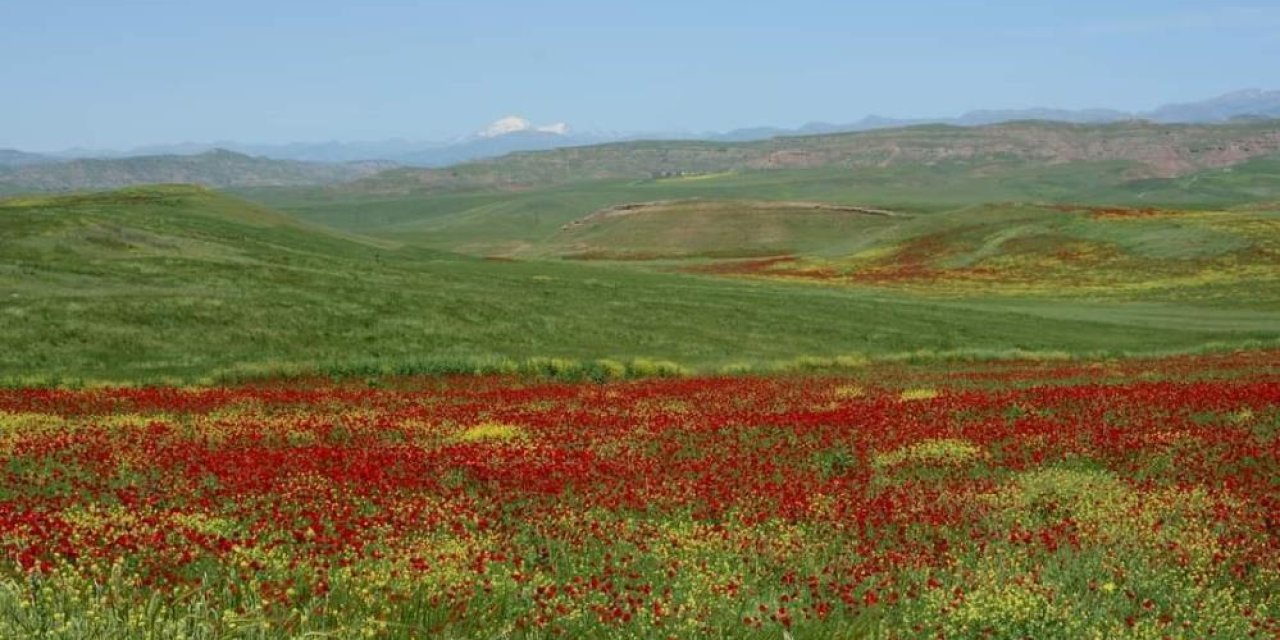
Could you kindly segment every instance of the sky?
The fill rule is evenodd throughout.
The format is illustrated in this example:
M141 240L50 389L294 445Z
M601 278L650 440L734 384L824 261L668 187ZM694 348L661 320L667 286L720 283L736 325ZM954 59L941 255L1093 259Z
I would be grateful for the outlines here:
M738 0L616 2L596 0L422 2L298 0L0 0L0 147L44 151L72 148L123 149L152 144L227 141L269 143L388 139L445 140L472 132L505 115L522 115L539 124L565 121L578 131L673 132L722 131L751 126L797 126L810 121L852 122L871 114L896 117L949 116L973 109L1031 107L1149 109L1164 103L1197 100L1244 88L1280 89L1280 1L1101 0L948 2L942 0L749 2Z

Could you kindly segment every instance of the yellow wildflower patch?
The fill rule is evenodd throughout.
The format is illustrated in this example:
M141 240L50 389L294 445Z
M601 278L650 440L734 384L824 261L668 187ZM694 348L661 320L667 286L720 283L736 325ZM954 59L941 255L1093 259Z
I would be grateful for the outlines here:
M980 457L983 453L980 448L964 440L949 439L930 439L886 453L875 454L872 460L873 466L879 469L889 468L907 462L922 464L964 465Z
M921 388L917 389L910 389L902 391L899 395L899 399L903 401L912 401L927 400L935 398L940 394L937 390L928 388Z
M866 391L861 386L855 385L842 385L834 389L833 394L837 399L847 399L860 398L866 395Z
M526 433L519 426L494 422L486 422L468 428L457 436L458 441L471 443L478 442L506 442L526 439Z
M0 411L0 433L18 433L35 429L42 429L54 426L60 426L64 419L57 415L41 413Z

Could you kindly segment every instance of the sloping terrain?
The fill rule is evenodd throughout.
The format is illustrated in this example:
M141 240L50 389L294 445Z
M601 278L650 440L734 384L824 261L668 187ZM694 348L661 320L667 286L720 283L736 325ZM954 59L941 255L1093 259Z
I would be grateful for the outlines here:
M902 213L869 207L801 201L691 199L644 202L610 206L570 222L541 241L489 245L493 254L524 258L618 261L660 269L679 268L706 274L747 276L897 289L931 294L1181 300L1202 303L1219 300L1280 308L1280 209L1251 204L1236 210L1201 210L1073 204L1001 204L964 206L953 210Z
M792 201L676 200L620 205L604 209L569 223L541 250L548 255L576 259L642 260L690 258L722 258L799 253L819 254L839 251L839 245L853 237L863 237L893 226L897 213L880 209L815 202Z
M640 141L522 153L440 169L403 169L388 171L345 187L341 191L383 195L456 189L519 188L608 179L641 179L669 176L694 176L733 171L828 168L857 169L961 162L987 164L1029 163L1043 166L1067 163L1121 161L1133 164L1126 173L1129 179L1177 177L1208 168L1226 167L1255 157L1280 152L1280 121L1267 120L1214 125L1158 125L1140 121L1098 125L1084 125L1042 122L1021 122L971 128L933 125L832 135L775 138L763 141L739 143L703 141Z
M1045 303L1022 309L973 301L931 302L908 296L568 264L486 261L351 236L300 223L262 207L196 187L163 187L64 197L0 200L0 379L22 382L74 379L131 381L196 380L218 373L307 369L348 372L468 371L495 358L666 359L701 370L848 354L867 356L914 353L998 354L1013 349L1116 353L1198 348L1210 343L1244 344L1280 338L1280 328L1220 308L1195 315L1152 312L1137 317L1122 309Z
M843 257L790 254L783 259L743 261L699 267L701 271L885 287L948 294L1162 299L1204 303L1219 300L1280 309L1280 213L1269 211L1199 211L1078 205L985 205L907 219L880 234L865 237L860 247Z
M10 149L0 149L0 170L7 168L31 165L36 165L57 162L58 159L43 155L31 153Z
M597 241L586 237L587 227L567 233L564 227L609 207L654 201L815 202L885 209L911 215L939 213L977 205L1007 202L1196 210L1219 210L1280 201L1280 154L1259 157L1228 167L1208 169L1176 178L1127 178L1135 165L1128 162L1076 162L1044 166L1024 163L907 165L850 170L830 168L734 172L630 181L606 180L522 190L481 190L381 195L339 192L324 188L249 190L244 194L301 218L348 230L446 250L484 256L560 256L572 253L571 242L581 241L589 252ZM771 252L791 248L806 254L816 247L803 244L788 247L776 242L762 250ZM757 241L747 235L744 247L728 247L759 254ZM699 240L688 248L677 248L676 254L697 253ZM617 250L627 250L628 238L620 238ZM718 217L732 227L739 226L728 217ZM724 248L727 235L712 250Z
M215 187L287 186L316 185L347 181L371 175L390 166L384 163L326 164L267 159L221 150L193 155L172 155L106 159L84 159L61 162L29 162L0 169L0 193L16 193L102 189L161 183L191 183Z

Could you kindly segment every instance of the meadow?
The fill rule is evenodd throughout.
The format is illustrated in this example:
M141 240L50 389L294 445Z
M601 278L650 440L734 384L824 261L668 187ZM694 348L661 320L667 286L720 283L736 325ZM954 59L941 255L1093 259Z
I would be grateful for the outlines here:
M1270 351L1150 360L950 366L877 365L856 375L658 379L583 385L505 377L391 378L380 388L315 380L210 388L23 389L0 392L0 548L11 561L0 579L0 636L34 638L922 638L1268 638L1280 633L1280 353Z
M119 383L211 383L277 375L330 374L343 377L400 374L524 372L571 378L637 377L654 371L700 373L798 368L882 359L961 359L1170 353L1273 344L1280 336L1274 312L1254 298L1266 288L1238 288L1230 301L1147 300L1139 304L1111 299L1013 298L1006 296L929 297L907 290L809 286L571 260L493 260L422 247L402 238L340 232L209 190L178 186L141 188L97 194L21 198L0 202L0 253L0 381L19 386Z
M361 234L392 237L425 246L480 255L518 253L553 240L562 226L606 207L625 203L698 199L705 200L810 201L877 207L912 214L942 213L972 206L1008 203L1151 207L1172 209L1213 210L1247 207L1275 211L1280 208L1280 157L1271 154L1224 168L1204 169L1176 177L1144 177L1150 170L1139 163L1117 160L1040 163L1018 160L956 161L885 166L789 168L762 170L746 168L681 178L582 178L566 183L536 183L503 189L406 187L385 190L363 183L327 188L240 189L238 193L296 217Z
M1280 197L1274 155L1160 178L1129 160L1032 163L1017 158L897 164L754 169L723 165L715 146L641 144L534 155L422 174L398 171L342 186L217 191L188 185L154 185L109 192L16 196L0 204L0 637L201 639L340 638L1264 638L1280 636ZM697 159L691 171L631 178L646 155ZM845 144L799 140L811 154L851 153ZM767 145L739 145L723 153L773 153ZM938 131L912 130L927 151Z

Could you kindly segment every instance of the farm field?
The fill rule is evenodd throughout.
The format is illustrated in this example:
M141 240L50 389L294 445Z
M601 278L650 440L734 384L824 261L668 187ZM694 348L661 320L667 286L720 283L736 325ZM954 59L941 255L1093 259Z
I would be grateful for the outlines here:
M14 389L0 392L0 548L11 560L0 583L0 636L37 638L669 638L971 638L1269 638L1280 631L1280 352L1256 351L1203 356L1062 363L1009 362L956 366L878 365L840 376L708 377L572 385L506 377L386 378L377 386L308 380L203 388Z

